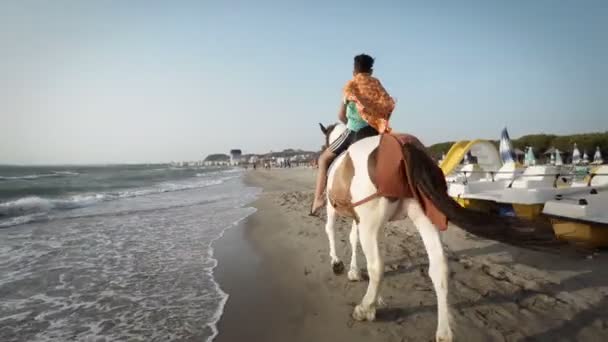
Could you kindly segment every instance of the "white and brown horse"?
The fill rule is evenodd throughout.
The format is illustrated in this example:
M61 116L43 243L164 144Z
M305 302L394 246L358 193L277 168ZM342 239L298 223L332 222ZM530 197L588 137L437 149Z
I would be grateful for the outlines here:
M442 244L439 231L425 214L421 205L414 199L391 200L383 197L374 197L352 208L358 223L354 220L350 234L350 239L352 254L348 276L351 281L361 280L360 272L357 263L357 242L360 241L367 261L367 269L369 276L368 288L362 300L355 308L352 315L355 320L374 320L384 269L383 255L379 249L379 240L381 228L390 220L398 220L409 217L420 234L429 258L429 275L434 287L437 299L438 324L436 334L436 341L452 341L452 334L450 312L448 304L448 265ZM438 188L428 174L429 168L437 167L436 163L423 151L418 147L405 145L403 149L410 148L414 157L407 167L411 169L410 175L416 177L415 182L447 217L467 231L479 236L518 245L522 245L552 240L552 237L539 237L508 225L510 221L475 212L462 208L449 197L445 191ZM348 151L337 157L328 171L326 232L328 236L331 262L334 273L341 273L344 267L336 253L335 240L335 221L338 214L329 196L336 184L340 184L336 179L343 176L340 171L345 161L349 164L350 172L348 190L353 203L368 197L377 190L372 180L370 165L370 160L379 146L381 136L375 136L360 140L349 147ZM328 145L342 134L346 128L342 123L326 127L320 125Z

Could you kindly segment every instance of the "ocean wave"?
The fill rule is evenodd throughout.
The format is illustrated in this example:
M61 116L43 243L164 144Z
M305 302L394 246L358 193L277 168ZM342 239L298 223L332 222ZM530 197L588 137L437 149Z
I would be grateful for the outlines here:
M80 173L69 171L52 171L51 173L39 174L26 175L18 176L0 176L0 181L5 180L33 180L43 178L67 177L72 176L76 176L80 175Z
M75 176L80 175L80 173L71 171L53 171L54 174L62 176Z
M32 214L30 215L26 215L15 217L10 218L5 220L0 220L0 229L25 224L32 222L37 222L45 220L47 216L46 215L36 214Z
M182 191L206 187L221 184L228 180L238 177L238 175L229 175L215 179L206 179L187 182L164 182L152 187L125 190L121 191L74 195L66 198L47 198L36 196L28 196L0 204L0 228L4 228L8 227L47 219L49 214L54 211L70 210L92 206L100 202L121 199L144 196L169 192Z
M21 217L36 214L48 213L52 210L66 210L79 208L91 205L104 199L107 196L104 194L94 194L90 195L78 195L65 199L55 199L43 198L36 196L29 196L12 201L0 204L0 217Z

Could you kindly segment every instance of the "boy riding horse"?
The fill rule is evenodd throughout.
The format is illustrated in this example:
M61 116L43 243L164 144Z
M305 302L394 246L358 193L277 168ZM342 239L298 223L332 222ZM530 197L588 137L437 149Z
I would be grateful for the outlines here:
M319 158L319 169L317 177L314 201L312 205L310 215L316 216L319 210L325 203L324 193L327 180L327 169L336 156L347 150L350 145L357 141L367 137L390 132L388 121L395 105L395 101L386 91L378 79L372 77L374 60L370 55L362 54L354 57L353 79L347 82L344 88L343 100L338 115L339 120L346 124L347 128L342 135L326 148Z

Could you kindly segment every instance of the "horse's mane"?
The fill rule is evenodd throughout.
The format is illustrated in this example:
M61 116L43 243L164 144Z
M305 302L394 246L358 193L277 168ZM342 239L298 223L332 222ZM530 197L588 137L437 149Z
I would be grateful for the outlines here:
M332 133L336 128L341 127L346 127L346 125L342 123L338 122L330 125L325 128L325 147L329 147L329 146L332 142L330 139Z
M329 139L332 132L335 128L338 125L336 124L332 124L328 126L327 125L325 132L325 148L329 147L330 144Z

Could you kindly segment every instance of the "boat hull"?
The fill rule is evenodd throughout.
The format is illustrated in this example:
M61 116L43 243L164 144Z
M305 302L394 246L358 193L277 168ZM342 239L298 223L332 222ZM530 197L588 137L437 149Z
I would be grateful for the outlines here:
M542 212L543 208L543 204L531 204L501 203L497 203L493 201L477 199L457 197L452 198L462 207L488 213L498 213L507 216L516 216L523 219L534 220L543 219Z
M540 218L543 210L544 204L519 204L513 203L512 206L515 213L517 217L529 220L535 220Z
M462 207L483 212L492 212L496 206L494 202L474 199L460 198L454 197L454 200Z
M557 238L569 242L595 248L608 246L608 225L597 224L586 222L573 221L560 218L551 218L552 227Z

